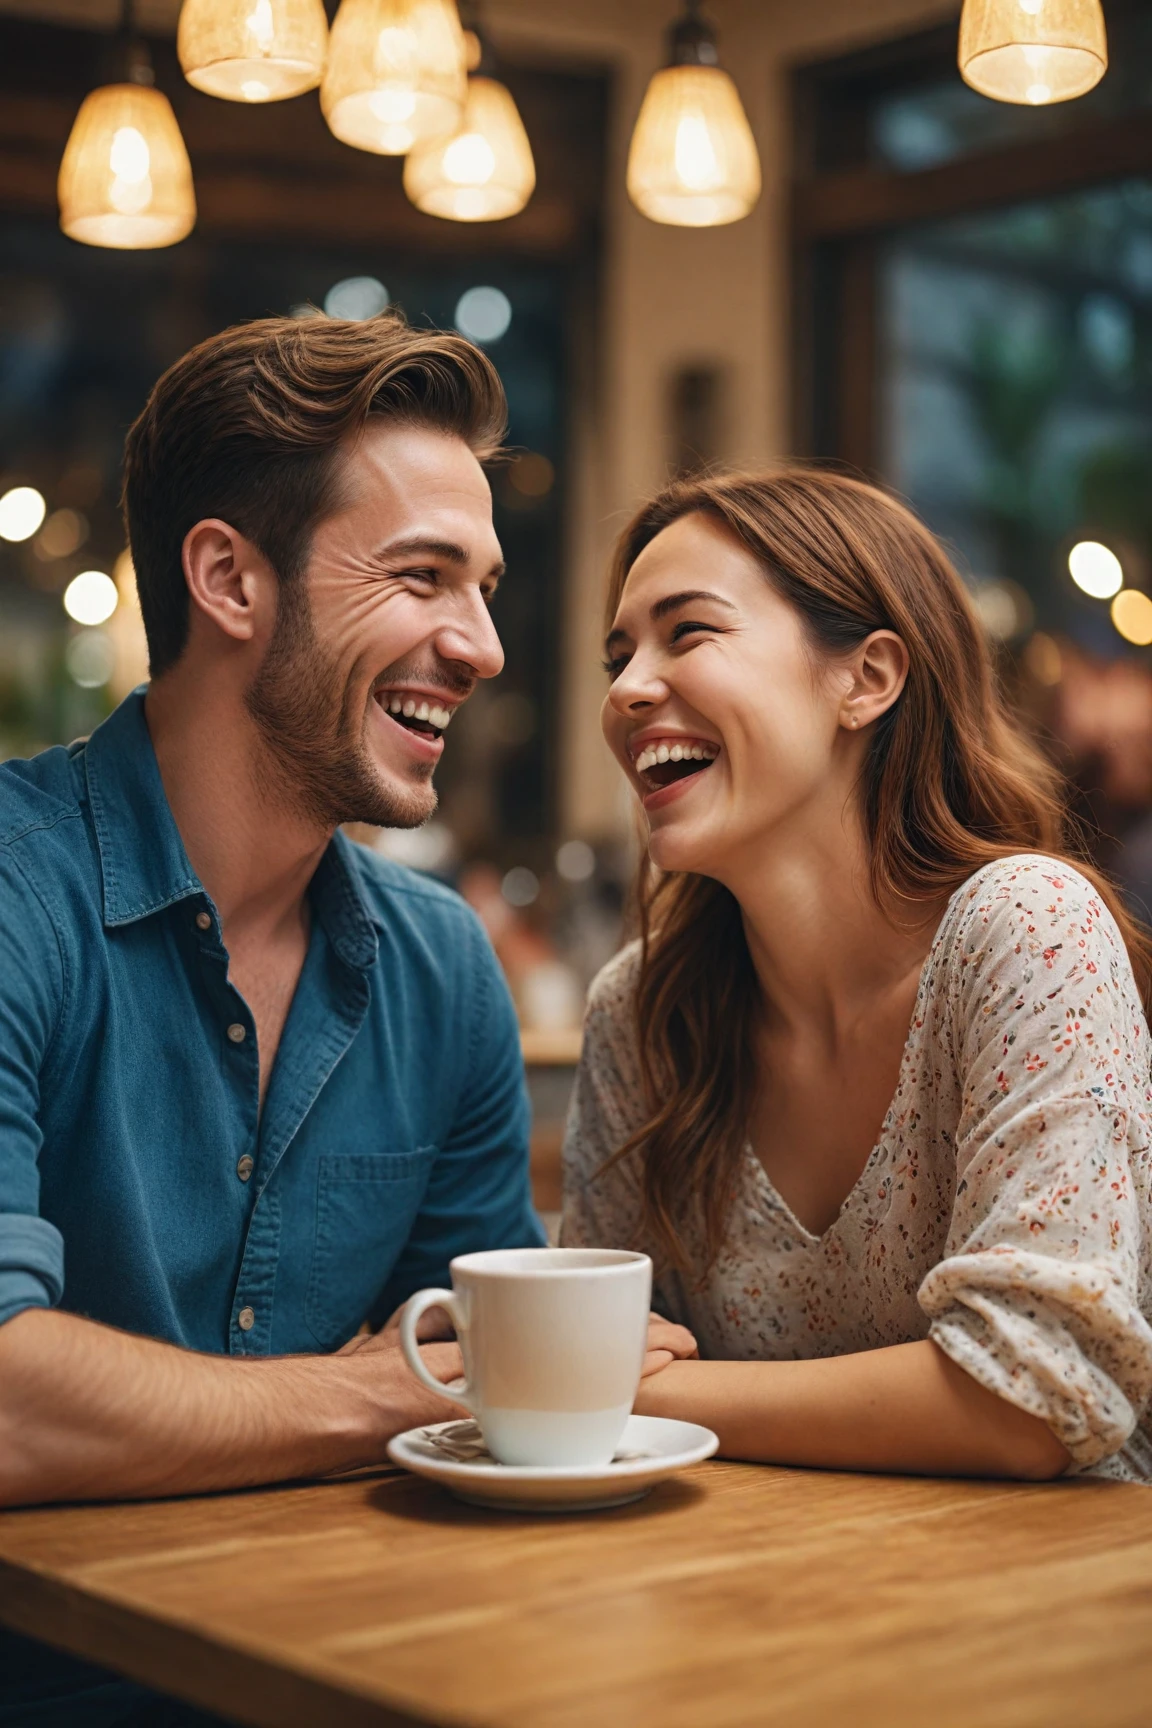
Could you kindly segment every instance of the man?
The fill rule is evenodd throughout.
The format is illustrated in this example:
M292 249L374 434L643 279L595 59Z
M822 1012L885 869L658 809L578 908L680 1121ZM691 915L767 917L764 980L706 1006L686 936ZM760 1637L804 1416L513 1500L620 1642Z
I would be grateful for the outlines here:
M227 331L194 349L161 378L127 440L124 499L153 676L85 742L0 768L0 1504L196 1492L340 1470L378 1460L394 1432L454 1413L416 1385L383 1323L416 1287L444 1282L454 1253L542 1241L527 1185L527 1113L514 1009L485 937L459 897L353 846L337 829L346 820L413 828L434 811L433 773L458 706L503 663L489 608L502 567L481 460L500 443L504 394L488 359L458 336L414 331L392 314L364 323L270 320ZM0 1634L0 1722L119 1723L140 1692ZM445 1381L459 1370L455 1344L428 1345L431 1370Z

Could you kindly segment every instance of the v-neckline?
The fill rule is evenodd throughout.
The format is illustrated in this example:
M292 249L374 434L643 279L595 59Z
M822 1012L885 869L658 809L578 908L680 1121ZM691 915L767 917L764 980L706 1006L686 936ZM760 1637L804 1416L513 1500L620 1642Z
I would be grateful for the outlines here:
M927 953L921 967L908 1029L902 1050L895 1088L884 1115L877 1138L855 1180L843 1198L833 1220L823 1232L815 1233L802 1223L780 1192L757 1155L750 1139L745 1140L745 1156L754 1164L761 1195L775 1212L781 1213L807 1245L817 1247L827 1242L839 1227L865 1183L884 1148L897 1101L902 1091L914 1041L923 1024L921 1009L929 972L954 901L965 885L961 884L949 898L935 930Z

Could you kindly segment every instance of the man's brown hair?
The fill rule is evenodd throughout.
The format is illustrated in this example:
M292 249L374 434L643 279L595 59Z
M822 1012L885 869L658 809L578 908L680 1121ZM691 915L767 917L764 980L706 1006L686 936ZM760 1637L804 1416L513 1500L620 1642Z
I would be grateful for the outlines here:
M236 326L199 344L161 375L127 437L122 500L154 678L178 661L188 635L189 599L182 567L182 544L190 528L203 518L220 517L256 545L284 583L297 579L306 566L313 529L337 502L340 447L376 415L457 435L482 459L497 450L504 432L507 406L499 376L485 354L457 334L412 330L399 312L391 311L365 321L271 318Z

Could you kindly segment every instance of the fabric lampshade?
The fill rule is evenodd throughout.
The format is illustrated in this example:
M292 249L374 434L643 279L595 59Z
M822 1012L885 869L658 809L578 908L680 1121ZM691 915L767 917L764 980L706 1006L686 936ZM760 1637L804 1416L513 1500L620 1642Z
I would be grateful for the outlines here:
M672 65L656 72L649 83L632 138L627 169L627 188L634 205L654 221L685 226L717 226L739 220L753 208L761 191L760 163L751 130L733 80L718 65Z
M964 81L986 96L1009 103L1042 105L1073 99L1094 88L1108 67L1105 24L1099 0L965 0L960 29L958 61Z
M422 212L456 221L489 221L510 217L525 207L535 187L535 167L530 144L515 102L504 84L486 76L474 75L469 78L467 99L461 124L450 136L413 147L404 166L404 187L410 199Z
M173 110L162 92L142 83L123 83L104 86L90 93L81 105L65 149L58 180L60 225L67 236L87 244L120 249L147 249L168 246L184 238L195 225L196 209L190 162Z
M322 0L184 0L178 25L177 46L181 67L192 86L222 99L255 103L284 99L317 87L323 74L329 29Z
M380 154L406 154L416 142L453 131L460 119L466 96L466 55L464 38L454 0L343 0L331 30L328 60L321 88L321 107L333 135L352 146Z

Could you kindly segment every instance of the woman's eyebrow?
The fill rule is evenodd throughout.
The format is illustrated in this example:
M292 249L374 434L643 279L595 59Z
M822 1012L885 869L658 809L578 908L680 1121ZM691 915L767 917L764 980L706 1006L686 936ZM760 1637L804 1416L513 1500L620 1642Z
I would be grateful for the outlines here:
M702 601L712 602L733 611L739 610L732 602L714 592L702 590L685 590L662 598L651 605L649 614L651 622L657 622L674 611L685 605ZM610 653L614 645L628 639L628 632L617 627L609 633L605 640L605 651Z
M712 602L734 611L738 609L734 604L715 592L699 590L688 590L669 595L653 603L650 609L650 619L655 623L686 604L704 601Z

